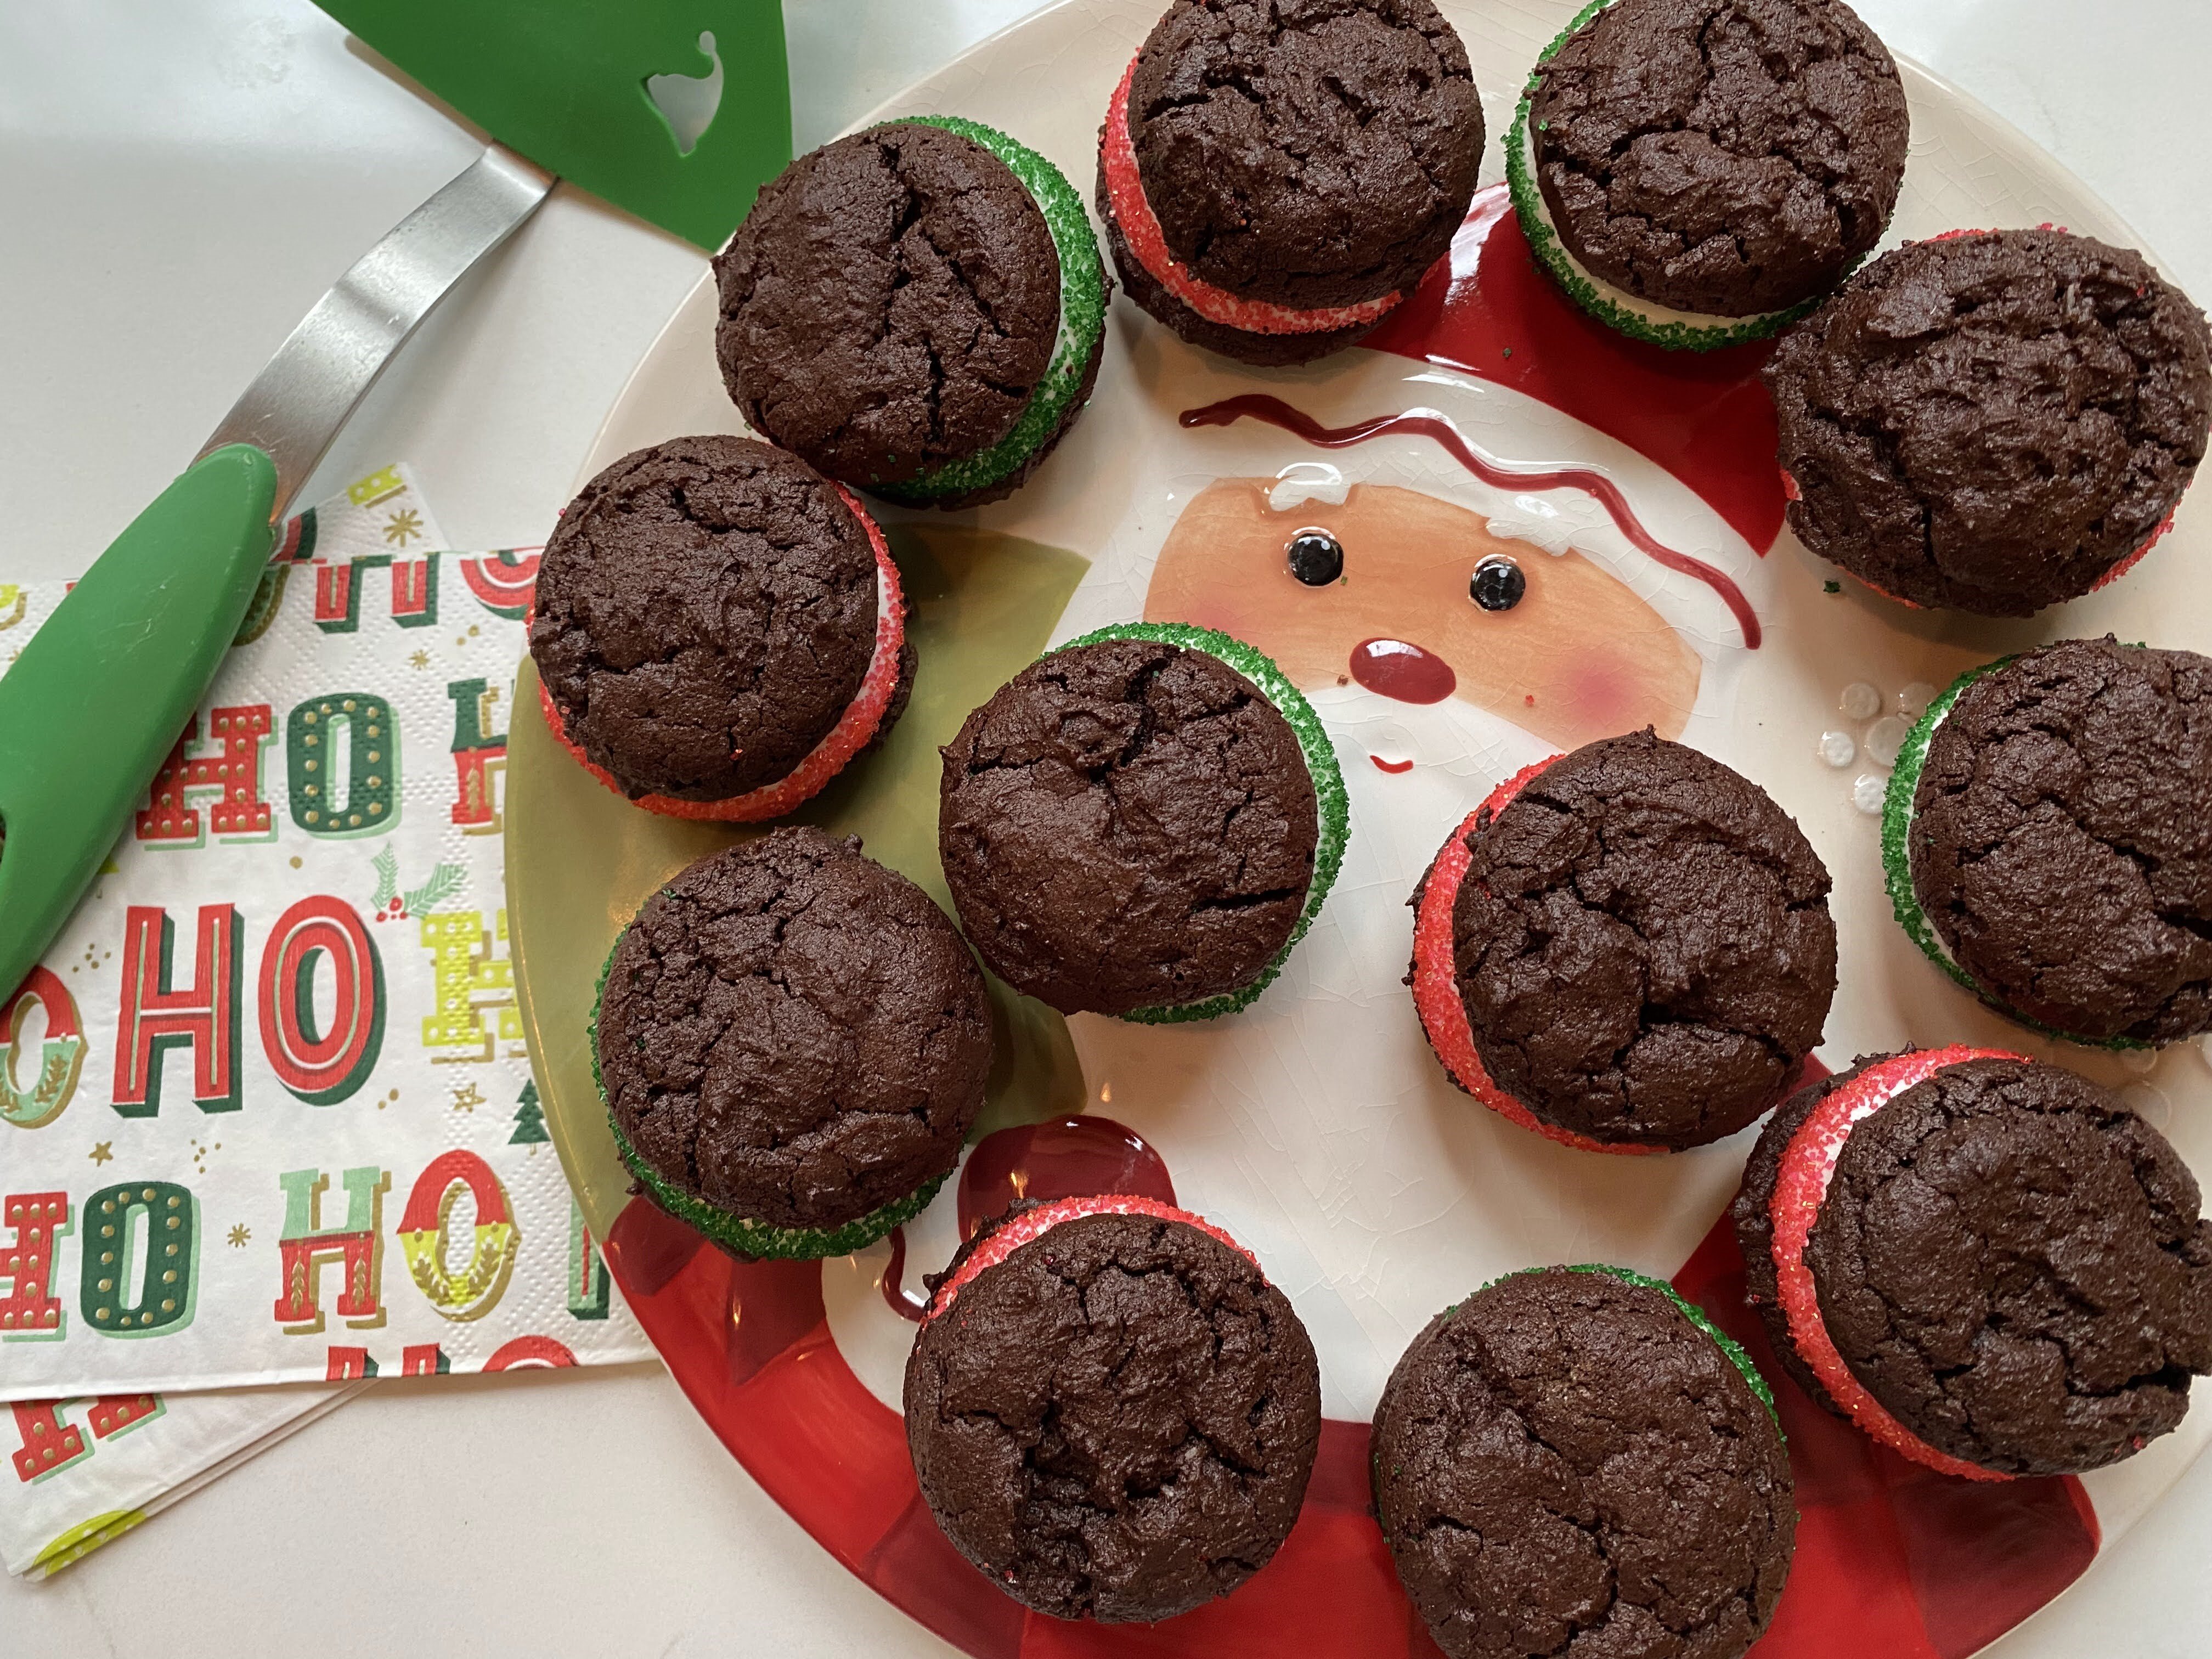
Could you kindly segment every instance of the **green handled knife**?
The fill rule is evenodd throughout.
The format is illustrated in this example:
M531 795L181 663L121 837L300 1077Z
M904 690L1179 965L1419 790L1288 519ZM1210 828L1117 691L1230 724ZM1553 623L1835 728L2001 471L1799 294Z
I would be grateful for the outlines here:
M0 1006L4 1006L80 902L203 696L252 601L271 551L273 529L354 407L425 314L469 268L506 240L544 201L557 172L704 248L720 246L790 153L781 9L770 0L334 0L324 8L467 115L549 163L550 170L496 143L359 260L302 320L211 436L194 464L141 514L75 586L0 679Z
M270 558L273 528L346 417L403 341L454 280L529 217L551 186L551 174L495 145L360 259L299 325L213 434L197 460L140 514L72 589L0 679L0 1003L10 996L72 913L182 732L238 629Z

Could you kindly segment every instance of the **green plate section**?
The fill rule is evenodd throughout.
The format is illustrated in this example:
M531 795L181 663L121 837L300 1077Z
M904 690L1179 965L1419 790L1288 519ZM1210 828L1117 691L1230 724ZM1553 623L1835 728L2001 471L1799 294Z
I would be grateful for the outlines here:
M623 1164L593 1076L589 1026L603 963L645 898L693 860L763 830L682 821L647 812L596 781L556 743L540 715L535 669L526 659L516 685L505 802L508 929L521 1019L549 1127L591 1230L604 1239L629 1199L633 1176ZM950 743L967 714L1041 652L1085 567L1078 555L1015 537L956 526L886 526L910 608L907 628L920 659L909 706L879 750L860 757L789 819L862 836L868 855L911 878L951 913L936 849L940 745ZM989 977L997 1047L976 1133L1084 1109L1081 1070L1060 1015Z
M1018 471L1061 427L1077 402L1090 362L1104 329L1106 304L1101 258L1084 203L1061 173L1048 160L998 130L962 118L931 115L904 118L952 131L988 148L1016 173L1040 208L1054 245L1062 274L1060 326L1051 362L1012 430L992 448L891 486L869 486L871 493L902 504L921 505L991 487Z
M465 117L559 176L709 252L720 246L751 205L759 189L790 161L789 106L781 9L762 0L316 0L321 9ZM662 76L689 77L720 94L711 120L686 154L646 84ZM702 33L714 36L714 56L702 50Z
M1173 644L1214 656L1252 682L1292 726L1316 789L1320 833L1307 902L1286 943L1252 982L1235 991L1191 1003L1137 1009L1120 1017L1137 1024L1170 1024L1216 1018L1247 1007L1272 983L1320 910L1340 870L1349 836L1349 799L1333 745L1310 704L1273 661L1255 648L1225 634L1185 624L1136 623L1104 627L1059 647L1061 651L1110 640L1139 640Z
M1783 311L1741 319L1715 318L1708 325L1655 321L1607 299L1572 259L1540 210L1541 195L1530 166L1528 129L1531 100L1540 82L1539 71L1568 40L1615 0L1592 0L1543 51L1522 93L1506 141L1505 154L1510 194L1532 252L1558 284L1585 310L1620 332L1666 349L1701 351L1718 349L1772 337L1815 308L1818 297Z
M2016 660L2017 653L1966 671L1934 700L1910 732L1894 765L1885 794L1881 830L1881 852L1887 885L1894 915L1906 934L1928 958L1984 1004L2014 1022L2045 1036L2087 1047L2116 1050L2143 1049L2153 1046L2129 1037L2094 1039L2053 1028L2029 1017L1984 991L1956 963L1920 902L1911 878L1909 841L1914 800L1932 736L1966 689L1979 678Z

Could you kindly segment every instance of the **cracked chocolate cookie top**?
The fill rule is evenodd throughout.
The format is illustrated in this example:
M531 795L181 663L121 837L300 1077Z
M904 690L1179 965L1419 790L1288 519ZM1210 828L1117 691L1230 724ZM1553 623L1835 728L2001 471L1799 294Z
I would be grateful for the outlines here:
M2212 1028L2212 659L2188 652L2127 647L2111 639L2058 641L1974 680L1934 731L1915 793L1909 847L1914 891L1956 961L1990 997L2051 1028L2083 1036L2169 1042Z
M1836 933L1827 905L1830 877L1794 821L1758 786L1718 762L1646 732L1594 742L1552 764L1468 840L1472 860L1454 907L1455 974L1481 1062L1494 1081L1547 1123L1601 1140L1683 1148L1741 1129L1773 1103L1795 1066L1818 1042L1836 984Z
M1129 94L1129 128L1144 191L1174 256L1201 279L1240 297L1309 310L1355 304L1411 287L1449 248L1474 191L1485 136L1482 110L1463 45L1429 0L1175 0L1142 48Z
M1735 1659L1764 1631L1788 1576L1797 1516L1788 1460L1774 1419L1730 1358L1659 1289L1601 1272L1553 1268L1502 1279L1433 1320L1402 1356L1383 1394L1373 1429L1373 1476L1381 1525L1407 1592L1450 1659L1514 1659L1583 1651L1612 1659Z
M1616 0L1568 40L1538 70L1529 106L1537 181L1565 246L1591 274L1645 300L1685 312L1737 318L1784 310L1827 292L1881 239L1898 197L1907 149L1908 112L1896 65L1880 40L1842 0Z
M2153 537L2194 476L2212 427L2212 367L2203 314L2136 253L2055 230L2002 230L1912 244L1872 262L1784 340L1765 373L1779 416L1781 464L1796 483L1790 523L1808 548L1895 599L1993 616L2023 616L2082 594Z
M1289 940L1305 905L1319 834L1317 797L1295 732L1284 717L1244 676L1205 652L1146 641L1109 640L1056 652L1024 670L970 714L943 756L939 854L961 921L985 962L1007 982L1062 1011L1119 1013L1231 993L1254 980Z
M830 483L792 455L731 435L680 438L630 454L598 474L565 511L542 557L529 647L569 739L631 793L713 801L746 793L786 777L830 731L859 690L874 652L878 603L877 564L866 529Z
M648 900L618 944L605 981L595 1036L604 1090L616 1119L636 1154L670 1185L714 1206L780 1228L829 1229L864 1216L951 1170L981 1103L994 1044L984 980L956 929L920 887L861 854L858 839L837 841L815 827L787 827L696 861Z
M2212 1370L2212 1224L2200 1219L2198 1186L2163 1136L2105 1090L2057 1066L1984 1059L1948 1067L1858 1122L1846 1140L1806 1250L1824 1323L1852 1374L1907 1428L1940 1452L2021 1475L2085 1470L2113 1462L2177 1425L2186 1409L2190 1375Z
M1060 261L1042 213L1013 171L979 143L936 125L893 122L839 140L797 160L766 188L714 264L720 289L717 355L730 396L754 428L835 477L860 487L895 483L990 447L1011 431L1048 366L1060 329Z
M1267 1563L1293 1527L1318 1448L1319 1374L1312 1344L1289 1302L1243 1255L1184 1222L1102 1213L1061 1222L969 1281L944 1315L924 1325L908 1357L903 1400L907 1431L922 1493L955 1547L1018 1601L1056 1618L1145 1622L1171 1617L1232 1590ZM954 1269L988 1232L965 1245Z

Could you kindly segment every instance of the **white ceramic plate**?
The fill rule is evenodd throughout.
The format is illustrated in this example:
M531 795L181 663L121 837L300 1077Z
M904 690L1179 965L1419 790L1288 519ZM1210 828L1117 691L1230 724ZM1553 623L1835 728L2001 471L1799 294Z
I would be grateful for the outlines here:
M1820 1054L1832 1065L1909 1043L1984 1042L2056 1059L2130 1094L2198 1170L2212 1170L2212 1076L2198 1044L2133 1059L2045 1042L1985 1012L1917 954L1890 916L1878 855L1878 819L1854 805L1854 783L1884 770L1866 755L1873 722L1838 712L1845 686L1870 684L1887 700L2033 641L2100 634L2212 651L2212 591L2187 576L2211 533L2200 490L2160 548L2112 589L2020 624L1909 611L1844 585L1785 532L1764 557L1690 488L1624 444L1514 389L1364 349L1300 371L1249 371L1184 346L1125 301L1115 304L1093 404L1035 481L1015 498L957 520L1074 550L1093 562L1054 638L1141 614L1156 558L1181 512L1215 477L1285 477L1321 505L1352 483L1408 488L1490 520L1492 532L1577 549L1598 588L1636 595L1694 653L1694 701L1673 713L1684 738L1754 777L1796 816L1833 873L1842 981ZM1566 1150L1512 1127L1455 1091L1427 1051L1404 987L1413 884L1451 827L1503 776L1556 745L1462 697L1414 707L1316 673L1305 677L1352 787L1352 843L1342 878L1282 978L1249 1012L1200 1027L1141 1027L1082 1015L1070 1022L1094 1103L1164 1150L1182 1202L1220 1219L1250 1246L1296 1304L1321 1349L1328 1415L1364 1419L1401 1347L1437 1309L1507 1269L1553 1261L1609 1261L1666 1277L1678 1269L1733 1193L1753 1132L1672 1158L1612 1158ZM1068 0L982 43L870 118L945 111L1002 127L1054 160L1087 197L1106 97L1158 13L1158 0ZM2130 246L2137 240L2081 183L1957 89L1905 64L1914 139L1893 240L1968 227L2059 224ZM1257 423L1188 431L1177 412L1249 390L1272 392L1330 424L1425 405L1447 413L1489 458L1510 468L1594 467L1614 479L1655 536L1729 573L1759 613L1765 642L1750 651L1712 591L1639 555L1580 489L1505 493L1480 484L1425 439L1398 436L1330 453ZM640 366L598 436L585 475L635 448L684 433L743 430L714 368L713 283L702 277ZM1491 128L1485 185L1502 175L1498 146L1525 70L1574 9L1570 3L1443 4L1474 59ZM911 1329L877 1295L882 1248L826 1268L824 1291L838 1346L868 1386L895 1409ZM2131 1524L2212 1436L2212 1410L2199 1408L2178 1432L2086 1482L2107 1542ZM1410 593L1386 630L1371 603L1342 621L1342 647L1384 630L1458 655L1462 681L1481 683L1480 641L1436 641L1458 623ZM1563 664L1607 661L1612 637L1568 606L1543 621ZM954 1242L951 1190L907 1234L916 1262L933 1268ZM1820 755L1822 734L1843 731L1861 752L1839 769ZM1667 702L1647 678L1623 706L1640 711Z

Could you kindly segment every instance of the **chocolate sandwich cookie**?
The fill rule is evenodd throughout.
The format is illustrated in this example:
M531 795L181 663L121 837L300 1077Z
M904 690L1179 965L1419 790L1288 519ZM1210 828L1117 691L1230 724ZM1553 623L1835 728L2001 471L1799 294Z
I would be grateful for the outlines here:
M592 1028L595 1068L622 1157L654 1204L742 1257L823 1258L860 1249L920 1211L951 1170L982 1102L993 1052L992 1022L982 975L952 924L918 886L815 827L787 827L696 861L653 895L620 937L605 970Z
M1595 0L1547 50L1532 73L1507 142L1508 180L1521 223L1538 261L1582 307L1621 331L1662 346L1707 350L1774 334L1835 287L1880 241L1898 198L1906 155L1910 118L1897 66L1882 44L1843 0Z
M941 863L964 930L994 973L1064 1012L1091 1011L1152 1023L1209 1018L1245 1006L1270 983L1322 905L1340 866L1348 828L1348 801L1332 746L1305 699L1263 654L1224 635L1182 625L1140 623L1103 629L1068 644L1022 672L969 715L944 755L939 831Z
M1059 441L1089 398L1102 356L1108 285L1081 198L1048 161L994 129L955 117L921 116L870 128L800 157L769 185L714 264L720 300L716 350L728 392L751 427L838 480L902 504L963 508L1010 495Z
M2118 1098L2071 1072L1996 1051L1955 1047L1875 1058L1800 1091L1765 1127L1732 1208L1749 1291L1785 1366L1815 1400L1903 1455L1945 1473L1980 1480L2084 1471L2120 1461L2177 1425L2186 1411L2191 1376L2212 1370L2212 1224L2200 1218L2198 1185L2164 1138Z
M1310 1340L1291 1304L1240 1245L1201 1218L1149 1199L1108 1196L1018 1205L965 1243L934 1289L905 1370L903 1417L921 1492L947 1537L997 1586L1024 1606L1055 1618L1117 1622L1165 1620L1231 1592L1267 1563L1293 1528L1316 1455L1321 1425L1317 1364Z
M1586 1266L1528 1270L1497 1281L1433 1319L1396 1364L1375 1416L1371 1472L1379 1520L1401 1582L1449 1659L1520 1659L1583 1651L1612 1659L1736 1659L1766 1629L1790 1568L1797 1517L1789 1463L1768 1389L1745 1352L1668 1285L1615 1267Z
M2137 253L2054 229L1970 232L1898 248L1868 266L1783 341L1765 372L1778 413L1790 526L1808 548L1888 597L1916 606L2019 617L2086 593L2123 572L2157 538L2203 458L2212 420L2212 364L2203 314Z
M1348 0L1322 7L1286 8L1261 0L1176 0L1154 27L1113 94L1101 133L1097 206L1128 297L1182 339L1251 364L1303 363L1353 343L1375 328L1448 251L1474 191L1486 131L1465 47L1429 0Z
M542 556L529 637L546 719L556 737L602 781L653 811L680 817L751 822L782 816L817 793L857 754L881 739L902 711L915 666L898 574L879 529L851 496L793 456L751 440L719 435L679 438L629 455L596 475L565 511Z
M2045 1033L2107 1046L2160 1045L2212 1029L2212 659L2187 652L2126 647L2111 638L2062 641L1972 671L1932 704L1906 742L1890 778L1882 842L1893 908L1906 932L1939 966L2000 1011Z
M1431 1046L1456 1085L1520 1126L1583 1150L1654 1153L1702 1145L1741 1130L1779 1100L1797 1066L1818 1042L1836 985L1836 933L1827 904L1830 876L1794 821L1758 786L1718 762L1646 731L1594 743L1510 778L1455 831L1414 891L1415 943L1408 982Z

